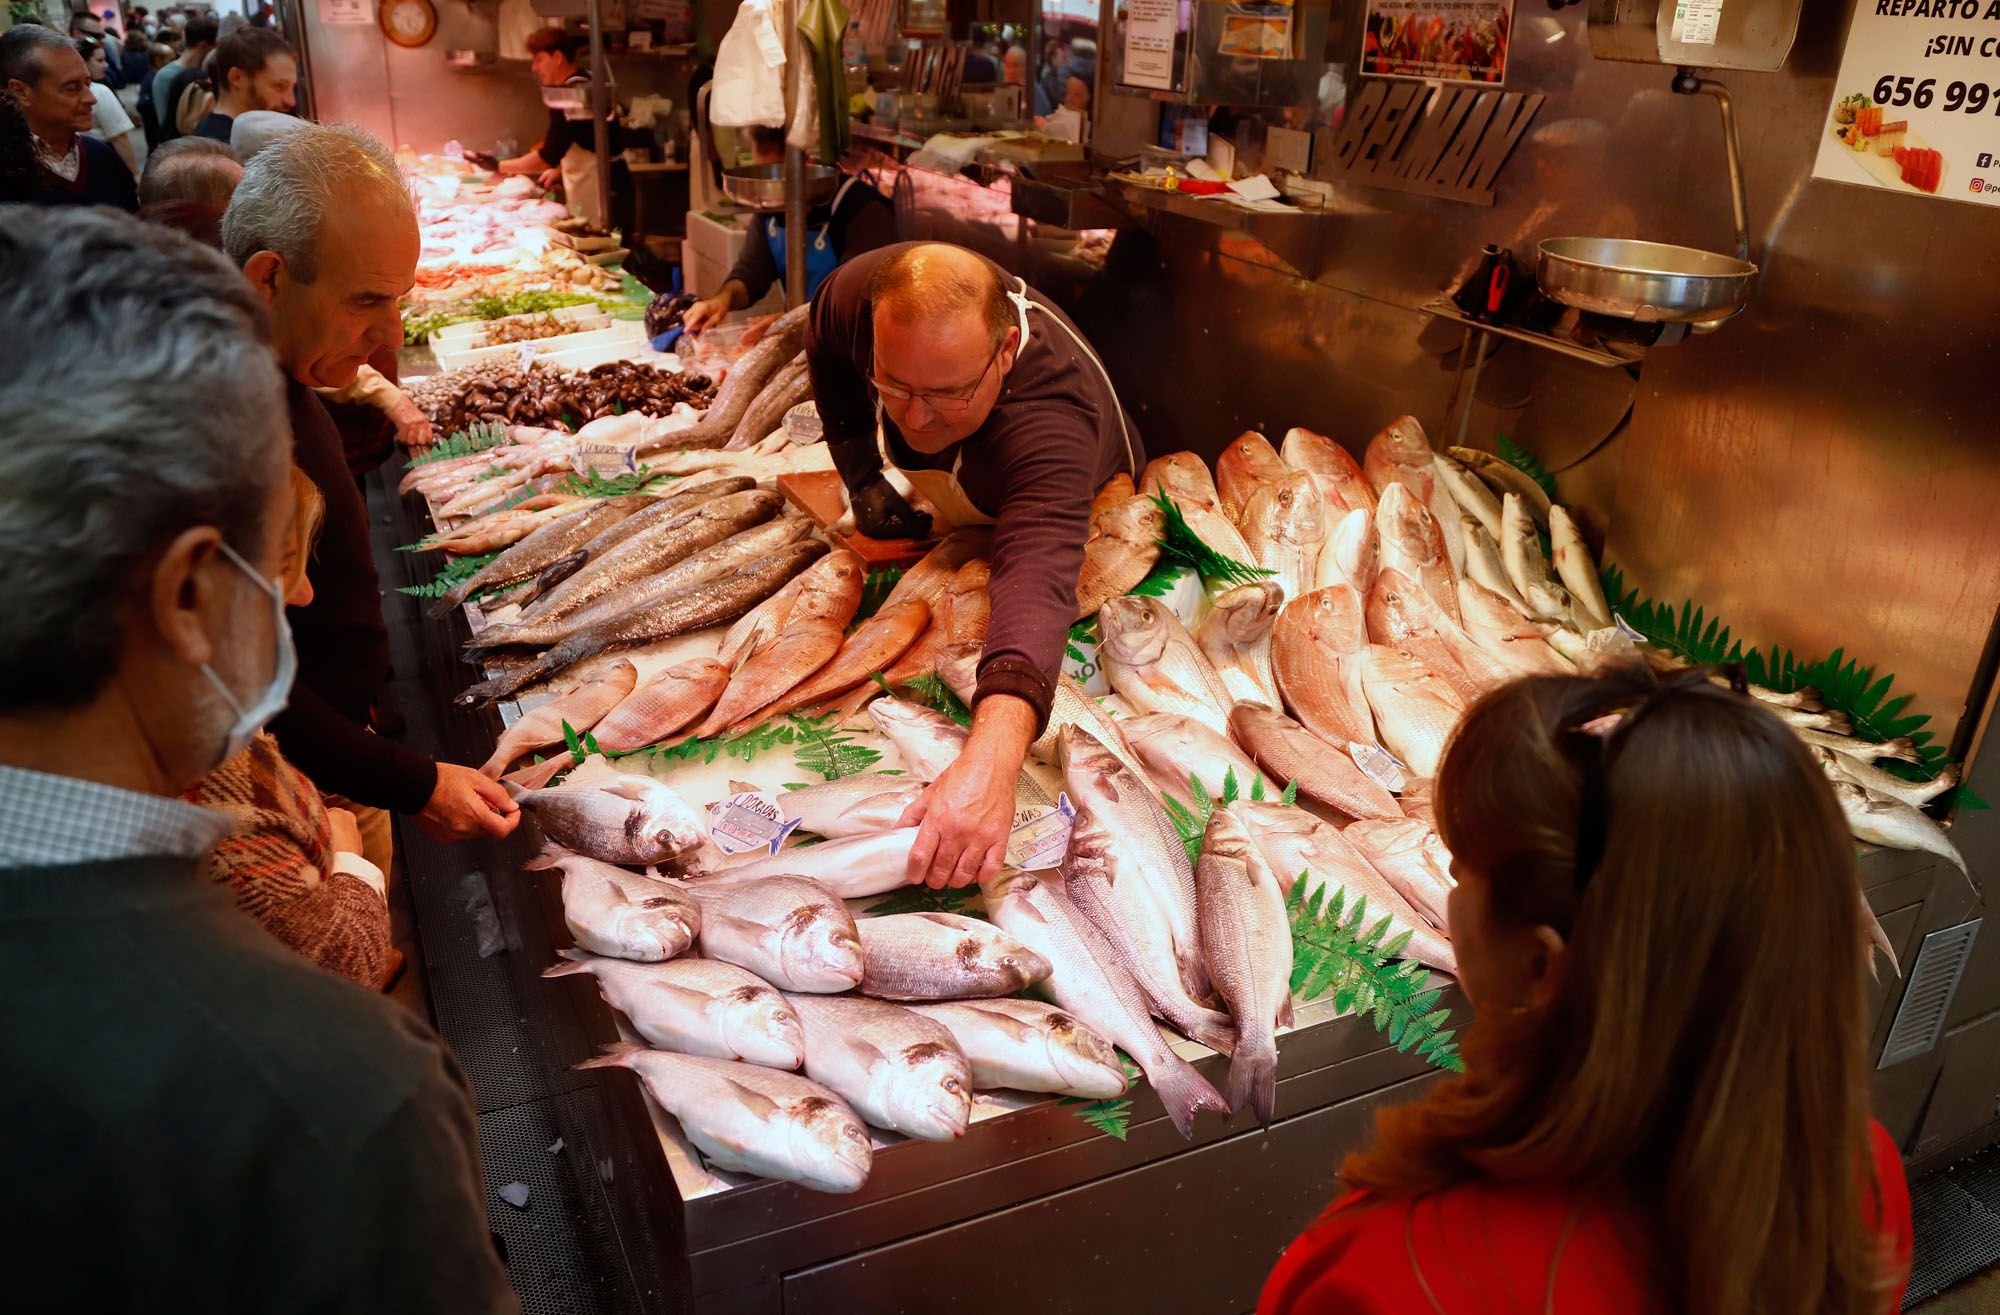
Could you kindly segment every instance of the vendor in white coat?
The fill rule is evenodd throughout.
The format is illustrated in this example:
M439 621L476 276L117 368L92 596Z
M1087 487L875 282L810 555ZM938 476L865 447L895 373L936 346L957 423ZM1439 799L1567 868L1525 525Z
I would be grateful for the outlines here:
M603 227L606 218L598 212L597 171L602 166L594 151L594 134L589 107L589 77L577 64L586 39L554 27L539 28L526 39L532 70L544 88L573 88L581 92L581 104L571 107L550 106L548 126L542 141L523 155L498 162L499 173L534 175L541 186L551 187L560 179L567 205L593 223Z

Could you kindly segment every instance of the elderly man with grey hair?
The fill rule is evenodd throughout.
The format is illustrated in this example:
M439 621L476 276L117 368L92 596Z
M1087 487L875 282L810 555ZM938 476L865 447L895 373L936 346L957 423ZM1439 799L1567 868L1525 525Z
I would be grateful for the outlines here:
M327 507L318 552L308 572L316 597L291 613L300 651L300 689L274 729L291 760L324 791L356 803L369 858L388 871L388 810L412 816L429 835L444 842L510 834L520 811L501 787L470 767L433 761L370 730L370 708L388 678L389 652L364 502L348 471L339 435L315 388L345 389L371 355L401 346L400 297L413 285L420 244L412 199L389 152L359 128L308 124L264 148L247 166L223 221L223 247L271 309L274 344L285 372L295 460L320 489Z
M292 531L282 383L257 298L220 256L172 233L105 211L41 212L0 208L0 647L0 995L10 1007L0 1043L0 1231L7 1238L9 1300L21 1308L108 1311L507 1311L517 1308L484 1224L474 1116L460 1074L438 1038L405 1008L314 967L239 911L202 865L232 822L177 797L241 746L284 699L293 669L278 576ZM78 390L72 361L93 359L93 387Z

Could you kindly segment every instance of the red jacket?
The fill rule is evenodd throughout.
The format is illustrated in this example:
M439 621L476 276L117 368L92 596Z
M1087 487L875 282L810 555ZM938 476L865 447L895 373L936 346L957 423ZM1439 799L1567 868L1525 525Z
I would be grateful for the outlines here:
M1355 1192L1337 1202L1329 1219L1305 1231L1283 1254L1263 1289L1257 1315L1481 1315L1531 1311L1570 1315L1636 1315L1661 1309L1646 1274L1645 1228L1613 1207L1581 1199L1563 1187L1473 1180L1415 1200L1368 1204L1367 1193ZM1909 1190L1894 1143L1879 1124L1871 1124L1871 1144L1881 1199L1865 1198L1871 1222L1892 1245L1897 1276L1882 1305L1886 1315L1899 1311L1913 1253Z

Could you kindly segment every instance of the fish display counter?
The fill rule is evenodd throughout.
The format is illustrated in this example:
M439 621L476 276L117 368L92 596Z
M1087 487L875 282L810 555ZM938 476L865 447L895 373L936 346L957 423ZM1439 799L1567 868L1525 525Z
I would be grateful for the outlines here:
M479 680L451 667L443 695L481 714L483 770L511 785L532 825L488 874L518 1008L546 1080L566 1094L561 1137L599 1167L598 1200L643 1307L743 1311L1014 1309L1029 1255L1044 1289L1118 1308L1248 1309L1274 1255L1331 1197L1336 1156L1363 1138L1373 1109L1456 1064L1449 857L1434 828L1429 782L1452 726L1482 691L1516 674L1683 664L1624 621L1574 520L1532 469L1471 448L1437 448L1409 416L1348 447L1305 429L1237 438L1214 464L1176 452L1099 491L1056 708L1017 785L1017 826L1001 877L977 889L907 887L908 805L956 754L989 607L984 537L961 531L902 571L872 571L772 488L780 476L829 468L826 450L785 424L799 347L794 313L713 387L677 374L679 397L567 428L487 423L412 465L404 510L448 564L424 585L442 641L471 655ZM1861 839L1956 860L1956 849L1920 806L1954 784L1950 769L1907 781L1880 764L1924 758L1911 745L1862 737L1816 691L1787 679L1751 691L1818 751ZM1888 965L1899 942L1873 925Z

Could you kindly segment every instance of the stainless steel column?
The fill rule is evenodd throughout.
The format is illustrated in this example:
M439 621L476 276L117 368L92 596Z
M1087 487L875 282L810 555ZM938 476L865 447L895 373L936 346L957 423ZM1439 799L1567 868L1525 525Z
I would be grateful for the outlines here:
M608 117L611 110L610 81L604 46L602 17L600 0L588 0L591 71L591 100L593 120L593 146L597 159L597 195L600 224L608 230L613 226L610 196L611 160Z
M803 45L798 28L800 0L786 0L783 10L783 36L786 58L784 82L786 106L787 140L783 169L785 194L786 238L786 298L788 306L797 307L806 302L806 221L804 152L790 142L791 130L799 114L798 103Z

